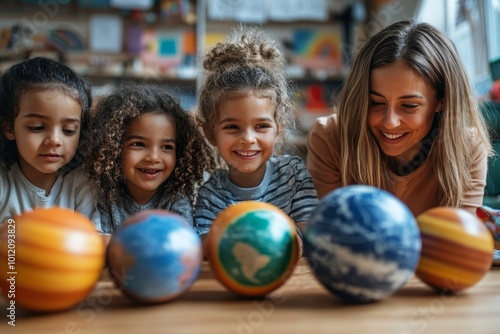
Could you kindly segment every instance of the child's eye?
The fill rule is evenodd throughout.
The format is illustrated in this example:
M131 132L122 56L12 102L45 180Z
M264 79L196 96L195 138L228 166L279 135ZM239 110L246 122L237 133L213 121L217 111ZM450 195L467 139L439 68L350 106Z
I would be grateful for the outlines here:
M238 126L234 124L230 124L226 125L222 128L225 129L229 129L233 130L234 129L238 129Z
M76 130L70 129L63 129L63 133L69 136L74 135L76 132Z
M37 125L35 126L28 126L29 130L33 132L40 132L44 130L45 128L45 127L41 125Z
M130 146L135 147L143 147L145 146L144 143L140 142L132 142L130 145Z
M259 129L264 129L273 127L269 124L263 123L262 124L258 124L256 128Z
M170 144L162 146L162 149L165 150L175 150L175 149L174 145L171 145Z

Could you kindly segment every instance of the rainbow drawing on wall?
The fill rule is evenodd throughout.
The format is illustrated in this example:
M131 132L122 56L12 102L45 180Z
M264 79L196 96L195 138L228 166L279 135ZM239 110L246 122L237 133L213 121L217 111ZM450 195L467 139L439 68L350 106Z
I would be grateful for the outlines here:
M324 32L313 29L295 29L293 34L294 38L293 43L293 49L296 62L307 68L319 68L332 67L340 71L342 64L342 59L340 43L340 36L337 30L334 31Z

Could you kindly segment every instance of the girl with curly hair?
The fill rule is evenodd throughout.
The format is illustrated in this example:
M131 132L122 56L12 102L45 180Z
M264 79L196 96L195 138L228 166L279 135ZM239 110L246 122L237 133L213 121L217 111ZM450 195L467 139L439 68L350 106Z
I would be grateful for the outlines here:
M292 132L294 127L294 108L284 71L285 59L279 44L263 31L257 28L246 29L242 27L232 33L224 43L219 43L206 54L203 61L204 73L199 100L197 117L209 142L216 148L228 167L216 170L200 189L195 210L195 220L198 232L203 239L217 215L227 207L238 202L248 200L267 202L275 205L288 214L295 222L299 232L318 202L316 191L311 177L302 159L296 156L283 154L283 147L288 133Z
M174 99L158 86L142 85L124 85L98 100L94 108L91 124L92 146L85 164L91 181L97 190L99 201L100 225L99 230L105 234L112 234L126 218L138 212L148 209L165 209L183 216L189 224L193 224L192 206L195 198L196 187L203 183L204 172L212 170L215 166L210 148L196 126L193 118Z

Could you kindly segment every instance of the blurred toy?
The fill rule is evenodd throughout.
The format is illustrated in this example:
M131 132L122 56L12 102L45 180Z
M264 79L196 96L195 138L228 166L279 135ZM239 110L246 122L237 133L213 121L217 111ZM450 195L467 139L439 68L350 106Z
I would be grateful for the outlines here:
M483 206L476 209L476 214L485 224L491 232L494 239L494 243L495 249L493 252L493 266L500 266L500 210L489 208L491 207Z
M495 81L494 81L489 93L490 93L490 98L491 100L496 102L500 102L500 79Z
M292 220L280 209L272 204L254 201L244 201L229 207L220 213L213 223L208 235L208 260L216 278L227 288L237 294L245 296L262 296L274 290L280 286L290 277L298 260L298 247L296 227Z
M483 206L476 209L476 214L484 223L488 228L492 235L495 241L495 248L500 250L500 210L489 208L491 207Z
M89 295L100 276L104 263L105 246L101 237L95 229L91 221L81 214L68 209L53 207L55 208L41 208L16 216L0 225L0 285L3 295L12 302L29 310L41 312L51 312L63 310L71 307L82 301Z
M388 192L372 187L360 185L354 185L336 189L321 200L317 208L311 216L304 233L304 252L312 270L321 284L333 294L345 302L356 303L370 302L381 300L393 294L413 276L420 256L421 244L420 234L414 216L405 204Z
M421 231L422 245L422 255L416 273L417 277L430 286L440 291L456 292L472 286L482 279L490 268L492 263L493 239L489 230L475 215L463 209L444 207L438 207L425 211L416 218Z
M181 216L165 210L148 210L137 214L124 221L121 227L113 234L108 247L108 269L117 286L128 296L137 301L148 304L155 304L174 300L190 288L198 276L201 267L202 259L201 241L192 227Z

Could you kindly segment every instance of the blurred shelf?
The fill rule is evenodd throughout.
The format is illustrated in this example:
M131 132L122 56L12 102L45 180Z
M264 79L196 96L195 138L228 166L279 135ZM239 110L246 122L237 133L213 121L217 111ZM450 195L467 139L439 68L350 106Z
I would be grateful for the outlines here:
M128 81L148 83L152 84L156 83L163 84L170 84L178 86L185 86L194 87L196 83L196 79L182 79L177 77L164 75L126 75L98 74L88 74L82 73L82 75L93 83L99 85L99 84L114 83L124 81Z

